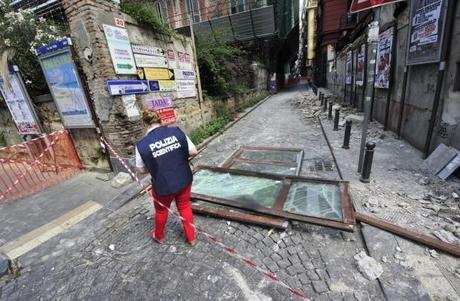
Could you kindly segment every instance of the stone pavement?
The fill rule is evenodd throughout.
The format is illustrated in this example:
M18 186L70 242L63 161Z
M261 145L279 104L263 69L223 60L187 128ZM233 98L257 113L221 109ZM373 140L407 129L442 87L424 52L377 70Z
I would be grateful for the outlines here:
M167 243L161 246L155 243L147 236L152 224L150 202L147 196L139 196L123 206L124 201L111 202L96 213L67 231L19 258L21 269L16 279L12 277L0 279L0 300L283 300L297 300L287 290L266 279L260 274L224 252L217 246L199 236L200 243L193 249L185 244L181 226L176 219L171 218L167 228ZM412 271L408 269L401 274L386 269L383 276L387 286L382 286L382 280L368 280L360 273L353 257L367 247L359 227L353 234L307 224L295 223L286 231L274 231L256 226L196 215L195 223L265 268L273 272L290 285L301 290L314 300L420 300L430 298ZM239 145L291 147L302 148L306 151L301 174L333 178L338 178L334 165L330 168L332 157L316 120L304 119L299 109L291 105L290 101L306 91L293 90L274 95L223 134L211 142L194 164L221 164ZM398 294L395 289L388 296L385 290L393 284L411 288ZM383 247L377 240L376 246Z
M90 200L105 205L117 195L128 187L118 189L111 187L109 180L105 182L97 179L100 174L93 172L83 172L57 185L50 187L45 190L21 199L7 203L0 204L0 247L5 244L34 229L41 226Z

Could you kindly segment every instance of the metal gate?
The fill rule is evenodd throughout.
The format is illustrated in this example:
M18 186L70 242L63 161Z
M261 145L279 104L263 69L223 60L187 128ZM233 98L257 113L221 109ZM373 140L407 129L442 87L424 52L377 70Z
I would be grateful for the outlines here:
M83 169L68 131L62 130L33 139L23 143L0 148L0 204L21 198L61 182L76 174Z

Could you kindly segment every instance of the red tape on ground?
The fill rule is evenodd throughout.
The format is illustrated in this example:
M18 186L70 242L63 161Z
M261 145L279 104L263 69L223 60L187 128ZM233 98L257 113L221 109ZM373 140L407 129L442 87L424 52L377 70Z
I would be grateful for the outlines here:
M296 289L291 287L279 279L275 274L264 269L259 266L257 266L254 262L240 254L233 248L229 247L221 242L214 236L206 232L200 227L195 226L193 223L189 223L196 231L204 235L210 241L222 248L226 253L239 259L243 262L248 266L258 271L264 275L264 276L272 281L281 285L288 289L291 294L308 301L310 300L304 293ZM126 169L135 180L143 191L146 188L141 183L140 179L136 175L109 143L101 136L101 142L108 147L109 151L113 153L117 159ZM174 211L167 207L162 204L152 197L154 202L168 210L174 217L179 218L182 222L184 219Z

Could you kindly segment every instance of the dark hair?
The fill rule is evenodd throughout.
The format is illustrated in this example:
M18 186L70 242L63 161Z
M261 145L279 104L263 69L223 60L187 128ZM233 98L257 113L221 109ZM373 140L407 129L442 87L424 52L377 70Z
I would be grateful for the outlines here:
M156 123L161 124L161 118L158 112L157 112L153 109L146 109L143 111L142 118L143 122L147 125L151 125Z

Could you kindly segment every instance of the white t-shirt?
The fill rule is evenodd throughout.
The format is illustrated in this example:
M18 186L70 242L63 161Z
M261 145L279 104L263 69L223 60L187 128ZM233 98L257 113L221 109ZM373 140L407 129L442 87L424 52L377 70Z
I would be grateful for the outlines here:
M143 161L137 148L136 146L135 149L135 155L136 167L141 168L145 167L145 163ZM196 146L194 144L187 135L186 136L188 147L189 154L195 151L196 150ZM147 132L147 134L151 131L154 129L149 129Z

